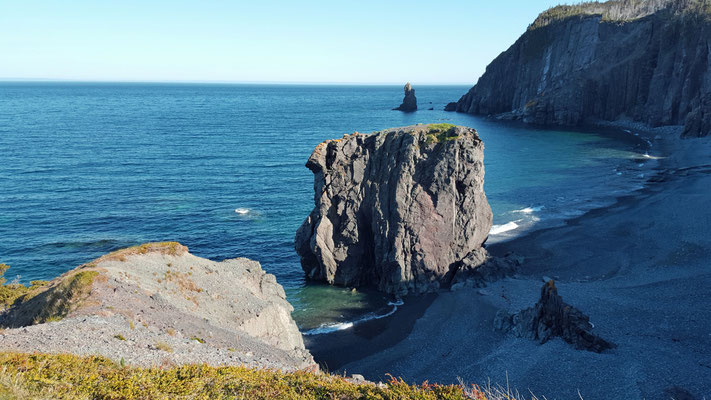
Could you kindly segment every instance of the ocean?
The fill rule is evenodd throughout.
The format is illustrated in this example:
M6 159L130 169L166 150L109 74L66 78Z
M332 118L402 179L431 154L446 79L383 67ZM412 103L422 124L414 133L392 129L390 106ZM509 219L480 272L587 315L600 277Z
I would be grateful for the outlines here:
M554 225L611 202L615 198L643 186L652 166L648 160L649 144L631 132L557 130L536 128L443 111L444 105L466 93L468 86L415 86L420 110L410 114L390 110L402 102L402 86L102 83L0 82L0 262L11 266L5 278L22 282L51 278L113 250L150 241L180 241L195 255L217 260L244 256L259 261L284 287L295 310L294 317L304 332L312 334L348 327L359 320L378 317L394 311L401 302L378 293L306 283L293 244L294 233L313 207L313 174L303 166L317 143L356 131L365 132L420 123L447 122L476 128L485 143L485 190L495 216L489 242L509 239L532 229Z

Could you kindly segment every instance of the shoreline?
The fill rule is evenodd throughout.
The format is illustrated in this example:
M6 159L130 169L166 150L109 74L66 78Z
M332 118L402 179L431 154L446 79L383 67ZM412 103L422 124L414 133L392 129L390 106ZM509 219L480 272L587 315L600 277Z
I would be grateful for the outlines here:
M660 151L655 153L655 157L649 161L659 163L648 169L651 173L659 169L662 161L669 154L670 150L664 148L664 141L654 139L659 133L670 134L675 130L680 130L682 127L672 127L650 128L637 123L622 124L601 123L600 125L590 124L575 128L570 128L557 126L545 127L547 129L572 129L582 132L612 138L622 143L634 143L638 146L645 146L644 150L648 152L661 147ZM486 248L494 248L500 245L535 233L539 231L564 226L570 221L577 219L597 210L613 206L622 198L632 196L649 185L649 179L656 174L652 173L644 182L642 187L632 186L621 195L610 193L600 197L598 201L604 204L588 209L582 210L579 215L546 219L532 225L520 226L497 235L486 240ZM353 324L353 326L345 329L306 335L316 338L338 333L338 341L344 341L344 337L349 336L342 332L352 330L356 326L361 326L361 331L372 330L381 325L378 324L363 325L371 321L361 321L362 315L367 315L367 311L376 311L376 309L369 309L351 319L342 321L333 325ZM495 122L506 124L523 124L530 128L534 127L519 121L500 121ZM409 312L407 307L401 307L394 314ZM310 328L301 332L311 332L317 329ZM391 316L373 318L388 320ZM327 358L332 361L335 357L328 354ZM538 211L536 206L532 206L534 214ZM318 352L322 351L319 346L314 345ZM380 335L381 333L371 332L370 335ZM402 332L397 332L396 336L402 336ZM318 341L312 338L308 341L314 342ZM631 128L639 132L632 132Z
M429 297L428 301L423 301L416 296L407 296L403 305L390 315L360 322L357 317L354 321L344 321L344 323L353 322L353 326L345 329L321 333L304 335L306 346L314 356L316 361L337 369L341 366L366 357L376 352L371 347L381 348L385 345L397 343L409 334L413 324L425 311L443 289L438 292L426 294L420 297ZM673 145L668 141L683 140L678 138L654 139L661 131L636 123L607 123L603 121L599 124L590 124L579 127L581 132L613 137L619 140L636 140L647 145L647 151L651 151L657 143L661 148L660 154L653 159L659 163L651 169L657 173L649 177L642 188L631 188L630 191L620 196L612 196L607 204L584 211L582 214L568 218L563 218L548 226L531 226L510 237L502 237L491 243L487 240L484 247L494 256L502 257L509 253L508 243L533 237L540 232L556 229L613 207L619 203L633 201L645 191L650 184L652 178L665 168L663 164L671 154ZM672 134L672 130L680 127L661 127L666 135ZM348 351L343 352L342 344L349 345ZM404 324L404 327L394 328L390 325ZM638 130L639 134L632 133L631 129ZM499 121L504 123L519 122L517 121ZM353 346L368 345L358 349ZM566 129L566 127L552 127Z
M516 239L543 229L548 229L567 225L567 221L581 217L592 211L614 205L620 197L624 197L645 189L649 184L656 171L663 167L662 162L673 150L669 149L668 141L679 139L683 126L664 126L656 128L651 128L643 124L630 121L597 121L574 127L552 125L539 127L544 129L559 130L569 130L613 139L621 143L634 144L635 147L639 146L644 153L639 158L635 158L635 164L652 162L657 163L644 168L642 173L644 177L640 187L636 185L631 178L627 178L630 182L630 187L620 193L618 189L591 199L596 203L589 207L576 208L571 210L575 215L556 215L546 218L539 218L535 215L544 210L550 210L549 206L541 204L529 205L523 209L512 211L524 215L533 216L533 222L525 220L522 226L518 220L492 226L492 231L499 228L501 232L492 232L486 242L489 247ZM494 117L489 117L498 123L522 125L531 128L538 127L519 121L499 120Z

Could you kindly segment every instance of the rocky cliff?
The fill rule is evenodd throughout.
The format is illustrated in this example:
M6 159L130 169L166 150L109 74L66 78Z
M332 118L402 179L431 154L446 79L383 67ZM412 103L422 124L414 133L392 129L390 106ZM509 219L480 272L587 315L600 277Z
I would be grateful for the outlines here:
M575 125L590 121L628 119L642 122L653 127L665 125L684 125L684 136L705 136L711 132L711 3L705 0L613 0L603 3L592 2L571 6L559 6L544 12L512 46L493 61L473 88L456 102L447 105L446 110L485 115L500 115L537 124Z
M0 350L7 351L88 354L104 355L116 361L145 366L203 362L214 365L231 364L291 370L316 367L305 347L301 335L290 314L292 309L274 276L265 273L257 262L243 258L214 262L191 255L185 247L176 242L147 244L114 252L73 270L20 298L0 316L0 326L7 328L0 333Z
M445 124L433 124L390 129L368 135L357 133L335 140L329 140L317 146L306 165L314 174L315 207L296 234L295 247L308 278L346 286L374 286L383 291L396 294L419 293L437 289L454 275L465 257L470 253L480 249L491 227L492 214L483 190L484 169L483 160L483 144L474 129Z

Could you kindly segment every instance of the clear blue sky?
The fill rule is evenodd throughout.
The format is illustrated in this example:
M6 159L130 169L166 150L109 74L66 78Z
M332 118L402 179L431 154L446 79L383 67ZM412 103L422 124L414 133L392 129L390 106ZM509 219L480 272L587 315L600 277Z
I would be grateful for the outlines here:
M556 0L435 1L366 0L356 1L287 1L265 0L246 1L148 0L0 0L0 79L48 79L133 81L328 82L367 83L474 83L494 57L511 45L541 11L560 2Z

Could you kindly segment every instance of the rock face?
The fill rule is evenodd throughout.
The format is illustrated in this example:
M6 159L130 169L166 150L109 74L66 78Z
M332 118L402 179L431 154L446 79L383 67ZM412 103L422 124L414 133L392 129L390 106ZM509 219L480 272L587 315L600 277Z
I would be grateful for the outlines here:
M517 336L537 340L543 343L556 336L571 344L576 348L600 353L605 350L615 348L614 344L610 343L590 332L593 327L589 322L589 318L580 311L564 302L558 294L552 279L542 287L540 299L534 307L523 310L516 314L510 316L502 310L497 315L495 321L495 328L507 332L511 332Z
M393 110L398 110L408 112L417 111L417 100L415 96L415 91L412 87L408 81L404 88L404 98L402 104L398 107Z
M467 254L480 249L491 227L492 214L483 190L483 144L474 129L445 124L433 124L390 129L368 135L356 133L337 140L329 140L317 146L306 165L314 174L315 207L296 234L295 247L308 278L346 286L373 286L392 294L419 293L434 290L450 280Z
M684 136L705 136L711 132L711 8L706 0L663 0L637 1L613 0L605 3L585 3L574 6L559 6L544 12L512 46L493 61L474 87L457 102L448 104L444 110L486 115L497 115L536 124L559 125L577 125L588 121L630 119L655 127L665 125L685 125Z
M0 326L7 328L0 335L0 349L4 350L100 354L118 361L144 366L187 363L236 364L290 370L316 367L290 314L293 309L286 300L284 291L272 275L265 273L257 262L242 258L215 262L194 256L177 242L147 244L111 253L51 281L48 285L18 301L0 317Z

